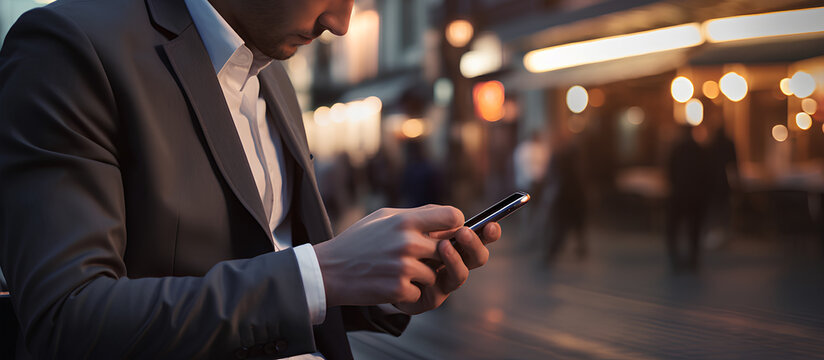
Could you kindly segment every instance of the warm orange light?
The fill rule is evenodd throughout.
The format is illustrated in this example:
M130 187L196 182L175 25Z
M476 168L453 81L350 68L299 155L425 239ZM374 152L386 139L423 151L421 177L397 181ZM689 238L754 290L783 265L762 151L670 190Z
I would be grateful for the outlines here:
M791 89L790 88L790 79L788 78L784 78L780 80L779 85L781 91L784 95L789 96L793 95L793 93Z
M685 103L690 100L693 96L694 92L694 87L691 81L687 78L683 76L679 76L672 81L671 86L671 92L673 99L680 103Z
M799 112L801 113L796 114L795 121L796 119L796 124L799 128L803 130L807 130L811 128L812 124L812 119L809 114L803 112Z
M772 129L772 135L775 140L779 142L783 142L787 140L789 133L787 127L783 125L775 125Z
M721 92L733 102L737 102L746 97L748 90L748 85L746 79L742 76L735 72L729 72L722 77L719 82Z
M402 134L406 137L412 139L416 138L420 136L424 133L424 122L420 119L407 119L402 123L401 130Z
M605 95L603 91L603 90L596 88L589 91L589 104L593 107L600 107L604 105L605 101Z
M476 84L473 90L473 96L476 112L480 118L487 121L494 122L503 118L505 114L504 108L505 98L505 89L502 83L498 81L489 81Z
M710 99L715 99L719 96L720 92L719 86L717 82L710 80L704 82L702 86L702 91L705 96Z
M802 100L801 105L803 111L808 114L812 115L816 113L818 107L817 103L814 99L810 98L806 98Z
M474 29L471 23L466 20L455 20L448 25L446 29L446 38L450 45L454 47L459 48L466 46L472 38L474 34Z

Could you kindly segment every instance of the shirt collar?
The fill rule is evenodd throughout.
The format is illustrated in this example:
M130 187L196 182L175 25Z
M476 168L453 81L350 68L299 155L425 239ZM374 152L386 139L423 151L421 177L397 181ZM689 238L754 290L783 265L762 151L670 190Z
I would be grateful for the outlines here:
M216 74L220 73L221 70L238 49L245 46L245 42L241 38L207 0L185 0L187 7L209 55ZM254 57L248 76L255 76L260 71L271 63L272 59L265 56L261 53L257 51L251 52Z

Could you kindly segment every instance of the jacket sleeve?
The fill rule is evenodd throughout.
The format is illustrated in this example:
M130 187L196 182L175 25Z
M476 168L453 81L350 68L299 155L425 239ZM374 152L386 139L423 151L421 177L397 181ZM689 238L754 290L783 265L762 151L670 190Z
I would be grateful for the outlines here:
M289 250L246 259L218 263L203 277L129 278L123 259L127 239L122 160L127 157L118 145L119 132L117 104L104 67L93 44L77 24L49 8L40 8L23 15L9 33L0 54L0 258L0 265L7 276L13 304L20 323L23 351L36 358L229 358L240 351L284 357L314 351L315 347L303 288L294 252Z

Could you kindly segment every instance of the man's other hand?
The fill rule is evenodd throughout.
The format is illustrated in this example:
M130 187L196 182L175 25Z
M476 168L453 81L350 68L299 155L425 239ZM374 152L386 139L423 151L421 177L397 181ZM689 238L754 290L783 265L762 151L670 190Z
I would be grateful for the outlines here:
M448 206L428 205L412 209L381 209L362 219L335 238L314 247L322 273L326 294L327 306L350 305L372 305L384 303L393 303L401 310L410 314L417 314L437 307L467 279L469 269L484 265L490 254L483 244L496 241L500 236L500 227L496 224L488 224L483 231L483 241L471 230L461 227L465 218L459 210ZM463 249L463 254L459 254L446 239L454 236ZM426 258L444 264L434 269L423 263Z

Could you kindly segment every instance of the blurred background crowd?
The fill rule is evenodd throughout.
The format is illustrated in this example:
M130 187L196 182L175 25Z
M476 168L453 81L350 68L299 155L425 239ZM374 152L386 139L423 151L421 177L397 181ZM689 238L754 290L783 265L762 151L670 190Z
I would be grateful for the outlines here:
M787 358L821 356L824 335L824 157L824 2L803 0L356 0L349 34L339 39L327 35L286 62L304 112L304 121L326 207L338 232L375 209L436 203L456 205L469 216L517 189L533 194L532 203L503 223L504 237L492 247L491 265L470 277L466 290L440 310L415 320L407 334L398 339L364 335L352 336L353 348L362 359L400 356L440 358L640 358L721 357L726 354ZM0 0L0 39L19 14L45 0Z

